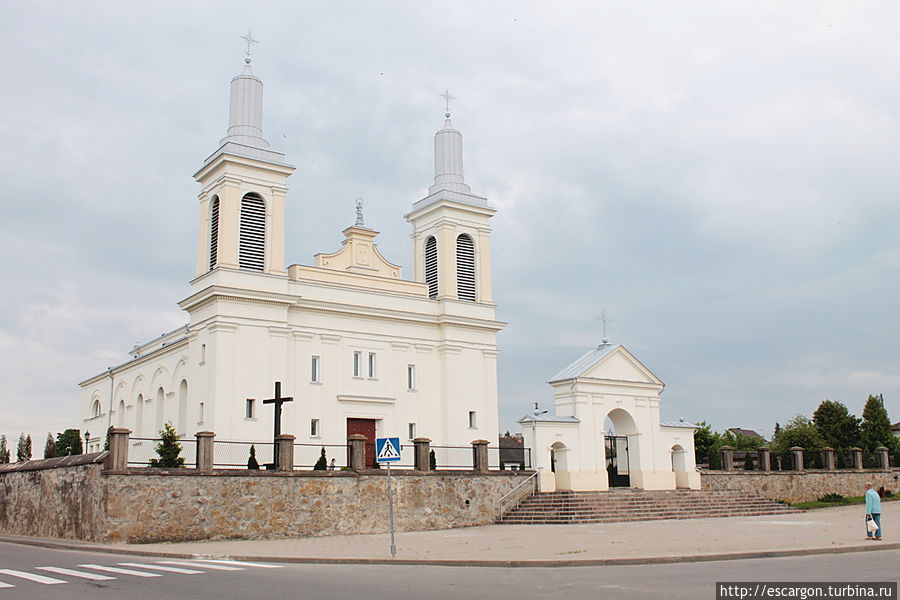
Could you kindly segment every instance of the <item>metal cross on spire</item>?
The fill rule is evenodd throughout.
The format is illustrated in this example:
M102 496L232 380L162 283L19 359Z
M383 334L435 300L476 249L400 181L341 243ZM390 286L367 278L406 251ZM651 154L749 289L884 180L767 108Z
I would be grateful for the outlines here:
M451 101L455 99L455 97L451 96L447 88L444 93L439 95L445 99L445 114L446 118L450 118L450 111L449 106Z
M602 322L602 344L608 344L607 333L607 323L613 321L607 317L605 313L605 308L603 308L602 312L600 317L595 317Z
M245 61L248 65L251 61L251 48L253 44L257 44L260 42L252 37L252 30L248 30L247 34L239 37L247 43L246 57Z

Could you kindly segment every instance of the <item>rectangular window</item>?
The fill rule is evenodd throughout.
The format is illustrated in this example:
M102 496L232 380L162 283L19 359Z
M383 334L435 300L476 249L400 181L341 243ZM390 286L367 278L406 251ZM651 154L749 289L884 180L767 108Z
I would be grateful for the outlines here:
M204 402L200 402L199 405L199 417L198 424L203 424L204 420Z
M201 354L200 363L203 364L206 362L206 344L202 344L201 347Z
M415 365L409 364L407 367L407 376L408 382L407 380L408 385L407 390L415 390L416 388Z
M373 379L376 377L376 353L370 352L368 355L368 378Z
M416 436L416 424L414 423L409 423L408 426L408 439L411 440L415 438Z
M361 359L362 353L359 351L354 351L353 356L353 377L361 377Z
M255 419L255 399L251 399L247 398L245 406L245 418L250 419Z
M311 370L310 381L316 383L320 381L319 369L320 357L318 356L312 356L311 361Z
M470 428L477 428L476 412L474 411L469 411L468 415L469 427Z
M311 419L310 426L310 437L320 437L319 429L320 424L319 419Z

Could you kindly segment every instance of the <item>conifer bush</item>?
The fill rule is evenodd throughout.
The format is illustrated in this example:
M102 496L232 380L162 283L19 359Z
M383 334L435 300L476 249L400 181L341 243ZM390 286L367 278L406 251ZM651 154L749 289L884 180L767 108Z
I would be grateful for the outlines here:
M182 448L180 443L178 435L171 423L166 423L160 433L160 442L156 447L156 452L159 458L150 458L149 463L150 467L165 468L179 468L184 467L184 458L180 456Z
M250 470L259 470L260 466L256 458L255 445L251 444L249 454L249 458L247 464L247 468Z
M320 456L318 460L314 465L313 470L320 470L322 471L327 470L327 464L326 451L324 447L322 447Z
M436 470L437 463L436 462L436 457L434 449L430 450L429 459L429 463L431 471L432 470Z

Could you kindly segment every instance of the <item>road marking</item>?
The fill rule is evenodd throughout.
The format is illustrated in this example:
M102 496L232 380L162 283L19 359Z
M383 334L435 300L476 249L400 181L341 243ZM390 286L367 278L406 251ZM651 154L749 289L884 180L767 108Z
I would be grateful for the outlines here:
M156 563L198 567L206 569L228 571L235 571L246 570L242 568L230 566L211 564L201 564L195 561L184 561L167 560L163 561L156 561Z
M2 569L0 573L48 585L68 583L66 581L40 575L37 575L25 572L8 569Z
M16 586L9 584L2 582L0 582L0 589L5 588L12 588Z
M145 564L126 562L117 564L124 566L143 568L183 574L202 574L203 571L156 565Z
M69 569L49 566L45 567L35 567L36 569L53 572L58 574L87 579L92 580L113 580L116 578L111 576L82 572Z
M161 575L157 573L150 573L131 570L114 567L110 567L94 564L81 564L80 567L115 573L119 574L132 575L142 577L160 577Z
M258 563L224 560L202 559L198 559L198 562L209 563L243 566L266 568L282 568L282 565L277 565Z

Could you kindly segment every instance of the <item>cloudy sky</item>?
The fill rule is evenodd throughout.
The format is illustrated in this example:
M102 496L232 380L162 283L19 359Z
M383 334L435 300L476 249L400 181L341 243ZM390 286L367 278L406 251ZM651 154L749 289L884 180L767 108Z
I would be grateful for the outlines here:
M883 393L894 421L900 419L900 310L900 168L900 6L892 2L282 2L2 2L0 120L5 146L0 163L0 252L0 433L44 435L79 423L79 381L127 358L128 349L187 321L175 302L186 296L195 261L198 186L190 176L225 134L229 81L242 67L242 34L250 27L258 40L253 67L265 84L265 137L298 168L290 182L287 262L310 264L315 253L335 251L354 216L354 198L365 198L367 224L381 231L380 250L410 272L409 226L402 217L433 181L432 135L442 125L442 90L451 89L454 124L465 136L467 182L499 209L494 221L494 279L499 318L510 323L500 335L500 427L512 429L535 400L550 405L548 378L600 340L600 309L608 310L610 341L624 344L667 384L662 403L663 418L711 421L719 429L738 425L765 431L827 398L844 401L857 415L869 393Z

